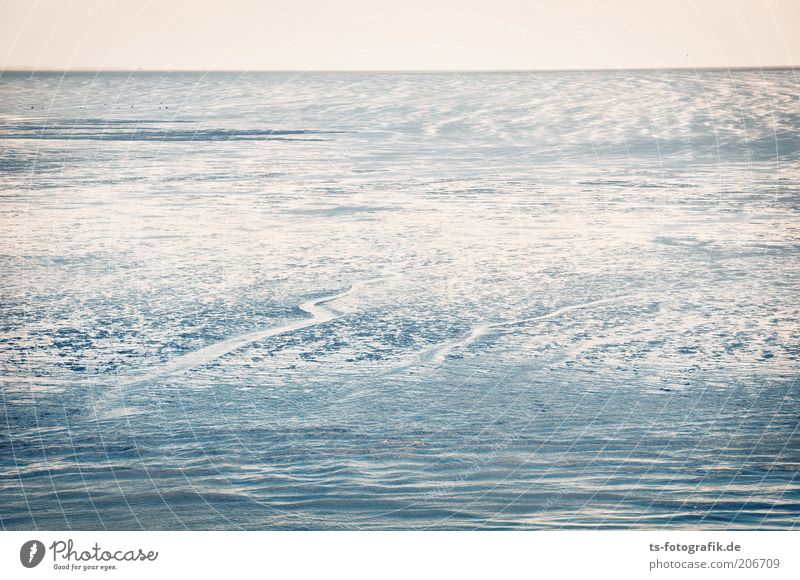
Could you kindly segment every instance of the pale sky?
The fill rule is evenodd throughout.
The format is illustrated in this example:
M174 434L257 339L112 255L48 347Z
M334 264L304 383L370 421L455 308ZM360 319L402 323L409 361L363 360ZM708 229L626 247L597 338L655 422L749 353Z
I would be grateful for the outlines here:
M800 65L800 0L242 0L0 0L0 67L120 69L365 70L482 69L548 69L722 67Z

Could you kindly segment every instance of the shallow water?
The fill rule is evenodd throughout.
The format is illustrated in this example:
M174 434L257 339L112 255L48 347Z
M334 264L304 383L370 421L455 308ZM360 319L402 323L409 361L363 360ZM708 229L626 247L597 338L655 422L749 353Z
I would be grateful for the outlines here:
M0 523L4 529L392 529L552 528L561 527L789 528L800 516L799 362L800 94L796 75L790 70L726 71L421 74L3 74L0 78L0 394Z

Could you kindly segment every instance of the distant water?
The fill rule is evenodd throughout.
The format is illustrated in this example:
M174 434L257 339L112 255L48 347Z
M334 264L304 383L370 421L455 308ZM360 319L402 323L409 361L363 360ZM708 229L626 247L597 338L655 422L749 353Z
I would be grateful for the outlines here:
M789 70L428 74L1 74L0 83L0 523L3 529L222 529L789 528L800 518L800 363L800 94L797 74Z

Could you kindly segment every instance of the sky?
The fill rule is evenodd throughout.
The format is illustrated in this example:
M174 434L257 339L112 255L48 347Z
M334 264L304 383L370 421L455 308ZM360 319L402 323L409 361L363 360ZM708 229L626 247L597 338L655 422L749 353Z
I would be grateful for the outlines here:
M114 69L353 70L584 69L774 66L800 65L800 0L242 0L0 0L0 68Z

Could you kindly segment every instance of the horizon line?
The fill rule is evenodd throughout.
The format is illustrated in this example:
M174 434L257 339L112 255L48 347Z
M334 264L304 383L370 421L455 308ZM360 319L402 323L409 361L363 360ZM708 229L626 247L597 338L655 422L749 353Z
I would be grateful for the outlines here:
M642 71L717 71L793 69L800 68L800 65L785 64L781 65L704 66L630 67L544 68L511 68L463 69L459 68L423 69L309 69L209 68L141 68L109 67L100 68L90 67L54 67L18 66L0 67L0 74L11 72L35 73L39 72L52 73L165 73L522 73L559 72L603 72Z

